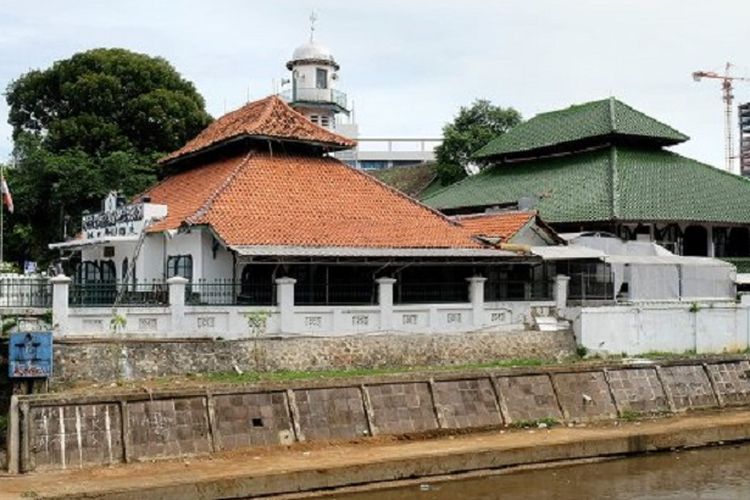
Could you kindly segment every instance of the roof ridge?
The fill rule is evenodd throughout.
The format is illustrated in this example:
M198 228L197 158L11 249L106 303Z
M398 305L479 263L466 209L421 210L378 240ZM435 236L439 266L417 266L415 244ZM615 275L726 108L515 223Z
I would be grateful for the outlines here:
M650 115L645 113L638 110L632 106L620 100L613 96L614 101L618 104L636 113L642 114L660 125L666 127L676 133L684 137L686 142L690 137L672 126Z
M267 119L270 115L274 108L276 103L276 95L272 95L264 99L268 101L263 110L252 123L252 127L257 127L263 124Z
M609 101L609 109L611 128L612 132L616 132L617 131L615 111L615 104L616 100L615 100L614 96L610 96Z
M617 146L612 145L610 148L610 152L609 159L611 176L610 185L610 194L612 206L611 207L613 219L617 219L620 212L619 207L619 170L617 166L618 157L617 152Z
M255 151L251 149L245 156L239 164L232 171L222 183L207 198L203 204L192 214L184 218L184 222L190 225L194 225L200 223L200 219L209 211L215 201L232 182L243 168L249 161L250 158L254 155Z

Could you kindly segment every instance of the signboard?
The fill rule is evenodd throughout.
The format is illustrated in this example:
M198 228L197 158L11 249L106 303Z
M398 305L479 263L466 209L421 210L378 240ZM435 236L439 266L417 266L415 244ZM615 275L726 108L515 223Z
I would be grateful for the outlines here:
M52 332L46 331L44 332L18 332L10 334L9 345L9 378L42 378L51 377L53 356L52 341Z

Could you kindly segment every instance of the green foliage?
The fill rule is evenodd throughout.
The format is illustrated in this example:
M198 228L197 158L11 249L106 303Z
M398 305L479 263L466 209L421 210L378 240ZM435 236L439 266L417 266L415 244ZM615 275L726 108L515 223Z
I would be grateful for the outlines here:
M630 410L624 410L620 416L620 420L628 422L632 422L637 421L643 418L643 414L639 412Z
M0 337L6 337L10 334L14 327L18 326L18 320L14 317L3 317L0 324L1 332Z
M125 316L121 314L114 312L110 320L110 328L112 332L116 334L121 332L125 328L127 324L127 320Z
M535 428L540 426L540 424L547 427L552 427L560 423L557 419L550 417L545 417L540 419L528 420L523 420L515 421L510 424L510 427L515 428L522 429L531 428Z
M49 255L47 243L62 240L66 218L69 236L79 230L80 216L84 210L99 211L101 199L113 189L132 197L157 180L156 159L167 152L177 149L206 126L211 119L204 109L205 103L192 84L186 80L165 60L120 49L93 49L55 63L48 69L30 71L8 85L6 98L9 108L9 122L13 128L15 167L10 169L7 176L16 206L16 213L6 218L7 254L16 260L29 259L44 261Z
M468 107L461 107L457 116L452 122L445 125L443 129L443 143L436 148L437 166L437 173L443 185L454 183L467 175L467 166L472 162L482 169L484 163L473 159L473 154L490 141L521 122L521 114L513 108L505 108L494 105L488 100L482 99L477 99Z
M588 353L588 349L587 347L582 345L578 345L576 348L577 355L581 358L585 358Z
M245 317L247 322L249 331L252 337L257 338L266 333L267 321L270 316L270 312L263 310L261 311L256 311L245 313Z

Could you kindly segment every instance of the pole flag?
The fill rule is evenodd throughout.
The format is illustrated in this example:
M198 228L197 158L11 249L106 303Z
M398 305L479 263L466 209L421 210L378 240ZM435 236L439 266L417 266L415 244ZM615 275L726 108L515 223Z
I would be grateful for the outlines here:
M14 206L12 196L10 192L9 188L4 176L0 180L0 192L2 195L3 203L7 208L9 213L13 214L14 210Z

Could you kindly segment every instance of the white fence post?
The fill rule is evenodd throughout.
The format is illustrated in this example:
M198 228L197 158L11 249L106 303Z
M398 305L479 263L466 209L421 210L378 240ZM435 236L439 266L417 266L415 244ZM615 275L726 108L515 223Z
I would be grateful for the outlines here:
M385 331L392 330L394 326L393 315L393 286L396 281L396 279L388 277L382 277L375 280L378 284L378 300L380 311L380 329Z
M171 331L174 335L179 336L186 335L185 314L185 303L186 287L190 280L180 276L175 276L166 280L169 288L169 304L171 315Z
M64 275L59 275L50 279L53 288L52 313L52 320L53 328L56 328L56 333L63 336L69 333L69 287L72 279Z
M288 277L277 278L275 282L277 286L277 303L280 314L280 327L281 333L292 333L294 330L294 315L295 311L294 302L294 286L296 283L296 279Z
M487 278L475 276L475 277L466 278L469 283L469 297L472 307L472 325L477 328L484 326L485 322L484 297L484 286Z
M563 275L557 275L555 278L555 288L554 292L556 307L558 313L567 306L570 277Z

